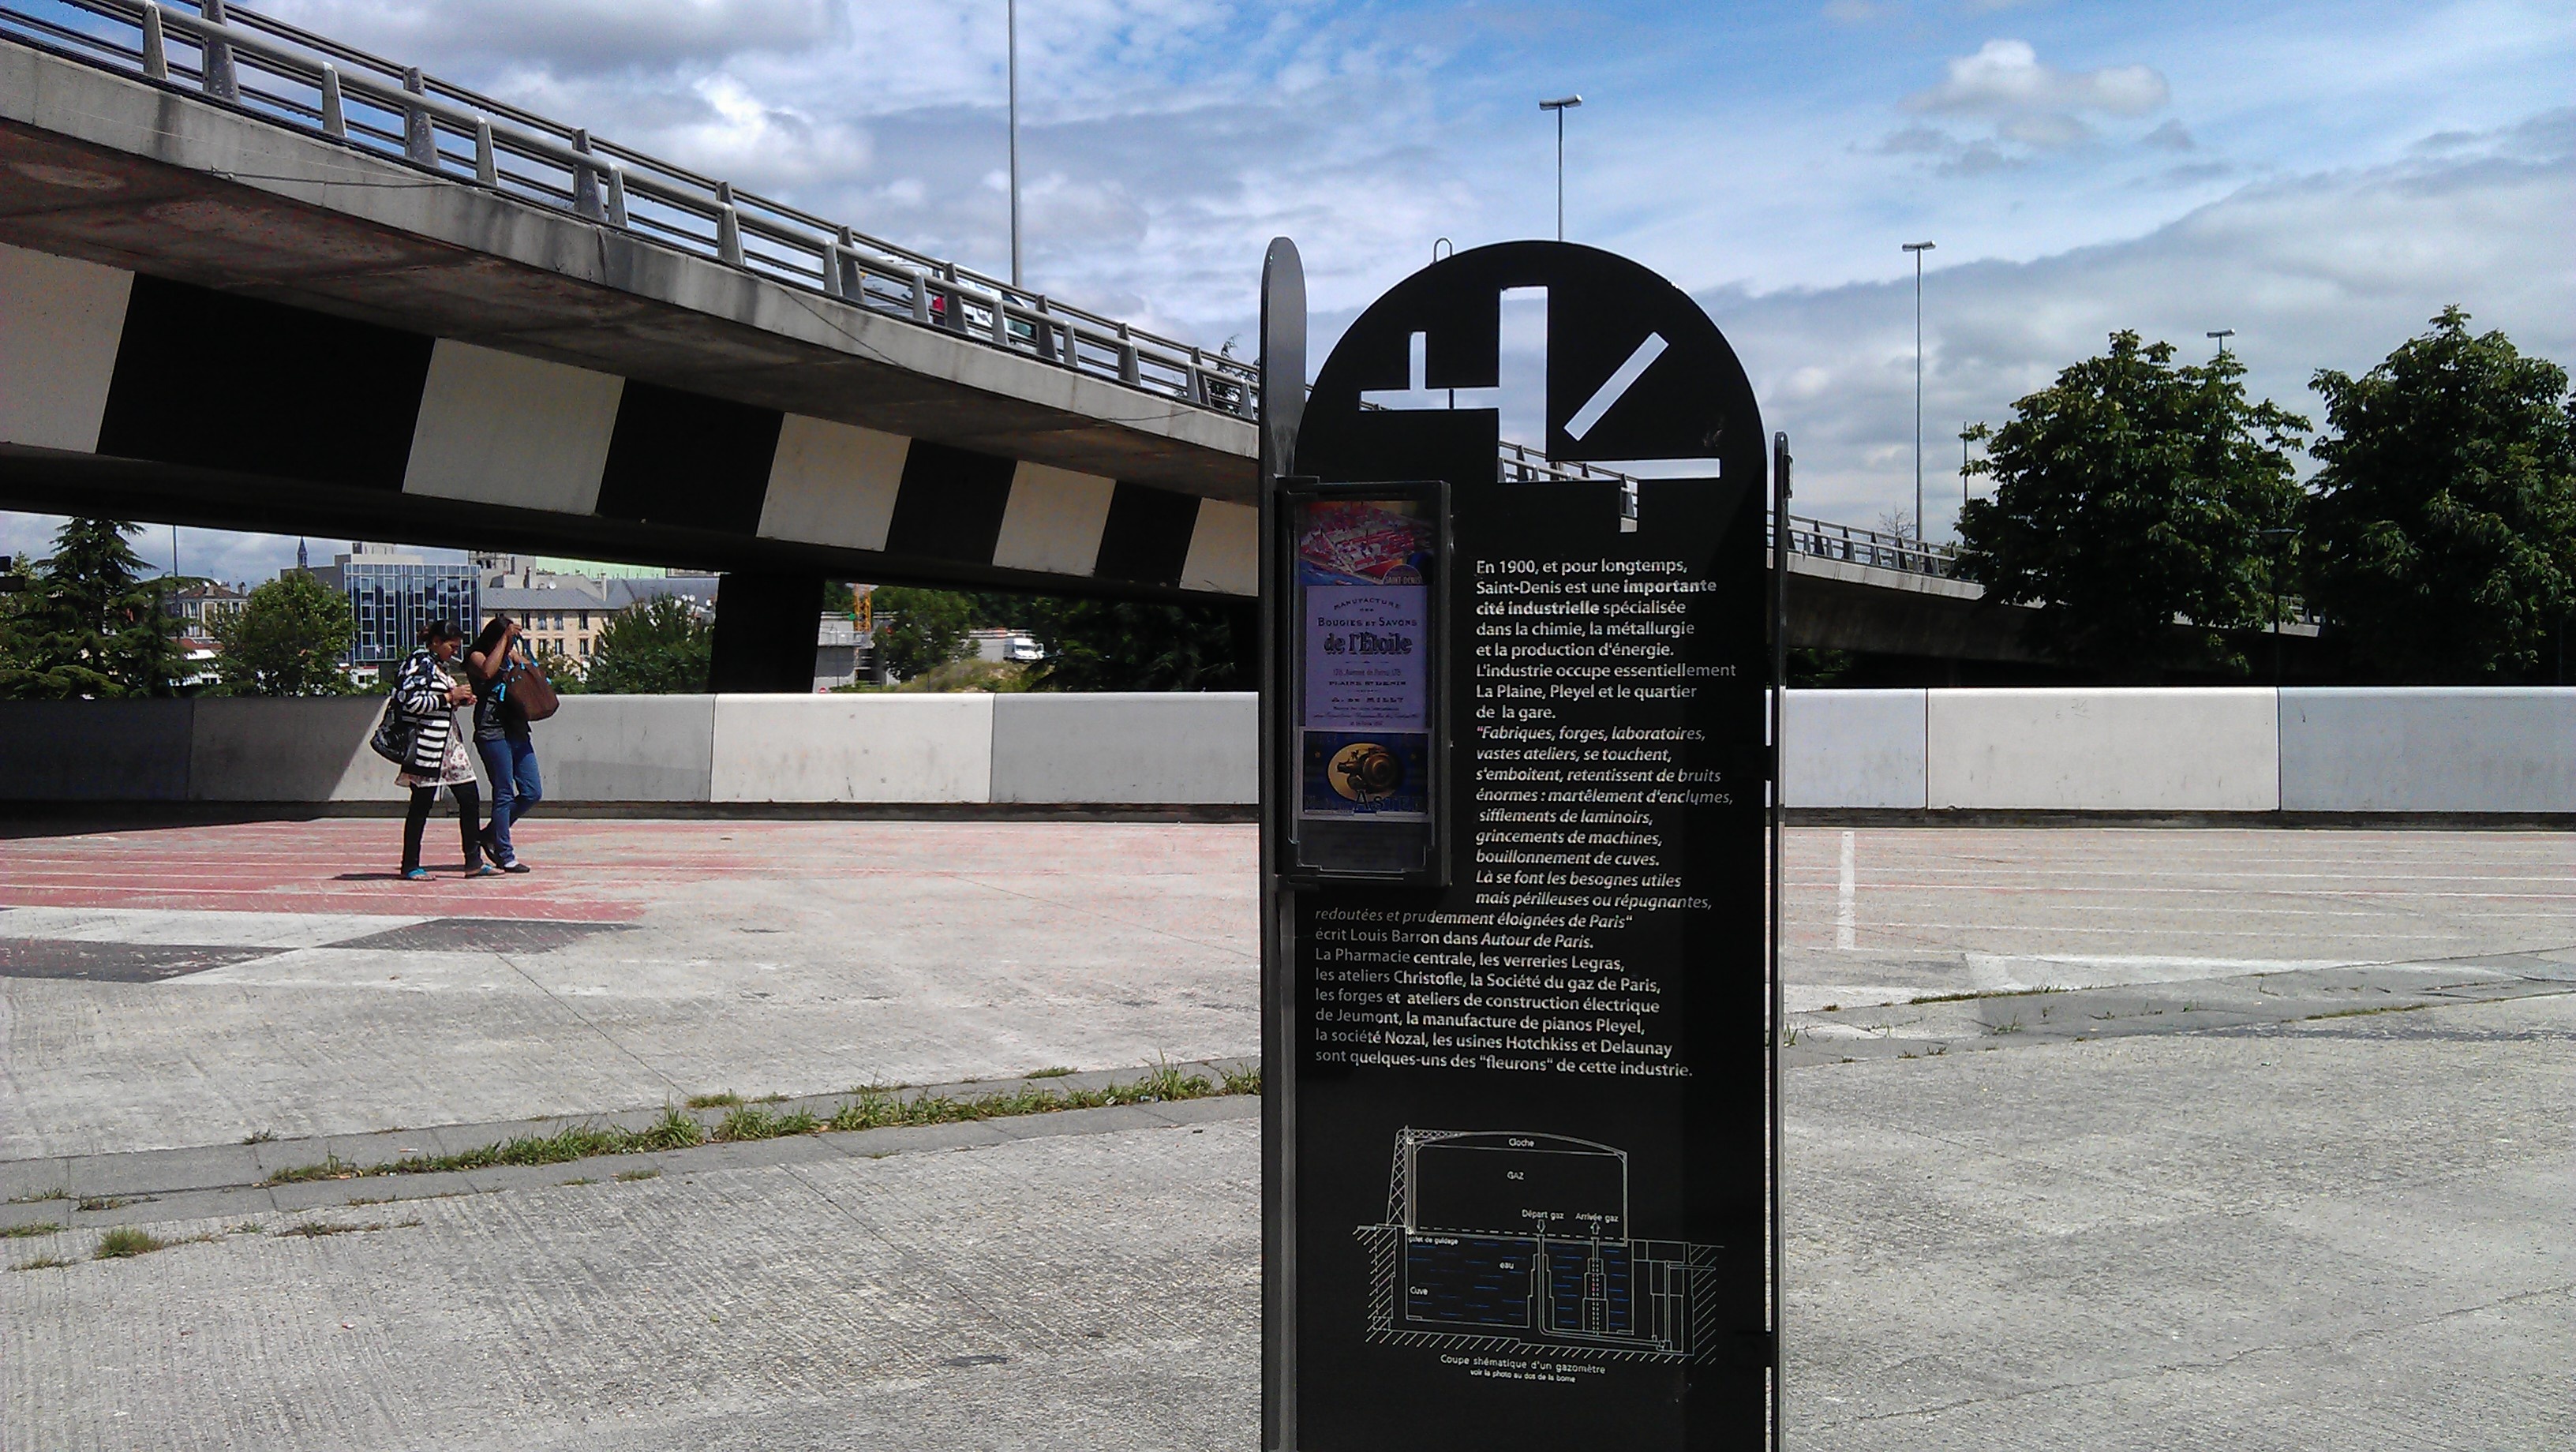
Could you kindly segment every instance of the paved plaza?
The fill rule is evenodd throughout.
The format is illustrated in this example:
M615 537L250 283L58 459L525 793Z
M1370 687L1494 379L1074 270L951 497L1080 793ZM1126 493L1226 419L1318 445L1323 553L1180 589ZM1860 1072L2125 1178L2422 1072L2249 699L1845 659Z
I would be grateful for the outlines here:
M860 1084L1097 1083L1257 1048L1253 829L1211 824L535 821L524 830L530 877L417 885L390 880L391 821L123 828L17 823L0 847L0 1225L65 1227L0 1242L5 1260L73 1263L0 1274L0 1443L9 1447L1247 1449L1257 1442L1258 1101L1227 1096L921 1129L866 1130L463 1174L260 1185L266 1171L360 1143L449 1148L551 1116L630 1119L698 1094L833 1096ZM1811 828L1790 835L1789 1326L1791 1444L1808 1448L2533 1447L2576 1443L2566 1348L2576 1344L2576 837L2539 833ZM128 1261L86 1258L119 1225L178 1243Z

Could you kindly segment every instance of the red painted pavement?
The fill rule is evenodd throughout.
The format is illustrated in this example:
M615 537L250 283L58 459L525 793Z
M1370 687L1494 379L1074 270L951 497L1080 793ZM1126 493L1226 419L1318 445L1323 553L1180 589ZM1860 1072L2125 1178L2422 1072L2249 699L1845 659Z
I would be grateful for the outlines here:
M637 919L652 902L694 884L724 879L846 879L876 875L1143 876L1255 869L1254 829L1235 825L567 820L530 822L515 835L531 874L464 879L452 815L430 823L423 854L433 879L417 884L398 878L401 822L375 818L112 829L0 838L0 905L497 917L600 921Z

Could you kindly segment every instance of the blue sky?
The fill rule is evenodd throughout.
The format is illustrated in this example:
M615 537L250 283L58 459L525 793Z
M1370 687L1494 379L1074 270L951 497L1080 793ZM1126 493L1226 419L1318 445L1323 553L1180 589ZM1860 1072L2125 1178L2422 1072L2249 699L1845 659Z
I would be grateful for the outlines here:
M2364 368L2451 301L2562 364L2576 355L2576 6L2532 3L2139 6L2000 0L1850 0L1726 6L1021 0L1023 149L1031 285L1211 344L1250 336L1262 243L1291 234L1308 260L1320 344L1445 237L1462 246L1553 231L1554 132L1537 99L1580 91L1567 127L1567 233L1654 265L1701 299L1745 356L1770 422L1799 440L1802 511L1865 523L1912 500L1912 290L1900 241L1935 240L1924 289L1929 530L1940 536L1955 512L1958 422L1992 418L2123 325L2200 350L2207 329L2232 327L2255 389L2312 413L2314 368ZM996 271L1006 268L1002 0L271 0L275 12L905 242ZM200 557L274 562L278 542L209 540ZM26 545L34 520L0 522L1 548Z

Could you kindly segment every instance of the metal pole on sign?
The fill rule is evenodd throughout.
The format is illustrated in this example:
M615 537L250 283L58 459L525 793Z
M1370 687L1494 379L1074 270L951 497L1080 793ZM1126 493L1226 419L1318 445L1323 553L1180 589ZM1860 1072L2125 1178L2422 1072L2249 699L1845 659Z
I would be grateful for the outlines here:
M1540 110L1554 113L1557 125L1556 206L1557 218L1556 240L1562 242L1564 237L1564 119L1566 110L1583 105L1583 98L1578 94L1539 102Z
M1268 1452L1293 1452L1297 1445L1295 1257L1296 1135L1297 1129L1295 989L1288 924L1294 897L1278 881L1283 744L1272 699L1265 697L1260 714L1262 939L1261 982L1263 1269L1262 1447ZM1307 305L1301 258L1292 240L1274 238L1265 256L1261 301L1259 470L1261 681L1265 693L1280 679L1283 623L1276 492L1278 476L1293 472L1296 442L1306 400Z
M1768 1214L1771 1323L1770 1368L1770 1447L1777 1452L1784 1447L1785 1242L1782 1207L1784 1169L1783 1054L1785 1046L1785 998L1781 978L1785 825L1784 729L1787 682L1787 641L1788 526L1792 460L1786 432L1776 433L1773 446L1772 542L1772 688L1769 705L1770 775L1768 961L1768 1125L1770 1169Z

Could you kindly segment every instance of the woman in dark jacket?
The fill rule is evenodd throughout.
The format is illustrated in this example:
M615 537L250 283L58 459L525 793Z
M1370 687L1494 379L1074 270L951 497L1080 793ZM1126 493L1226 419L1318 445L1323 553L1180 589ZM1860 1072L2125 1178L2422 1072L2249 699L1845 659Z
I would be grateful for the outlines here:
M456 728L453 709L473 699L473 689L450 675L446 668L458 653L463 637L452 623L440 621L422 630L420 647L401 665L394 691L395 701L413 727L411 746L396 781L411 792L403 843L402 877L419 881L429 876L419 863L425 825L442 787L453 793L458 809L467 875L492 876L496 870L482 861L479 830L479 796L471 756Z
M475 692L474 744L492 788L491 819L482 834L482 845L493 864L505 872L524 873L531 870L517 858L510 830L542 799L542 786L529 723L522 701L511 693L523 670L511 655L521 636L518 622L498 614L483 628L465 658L466 671Z

